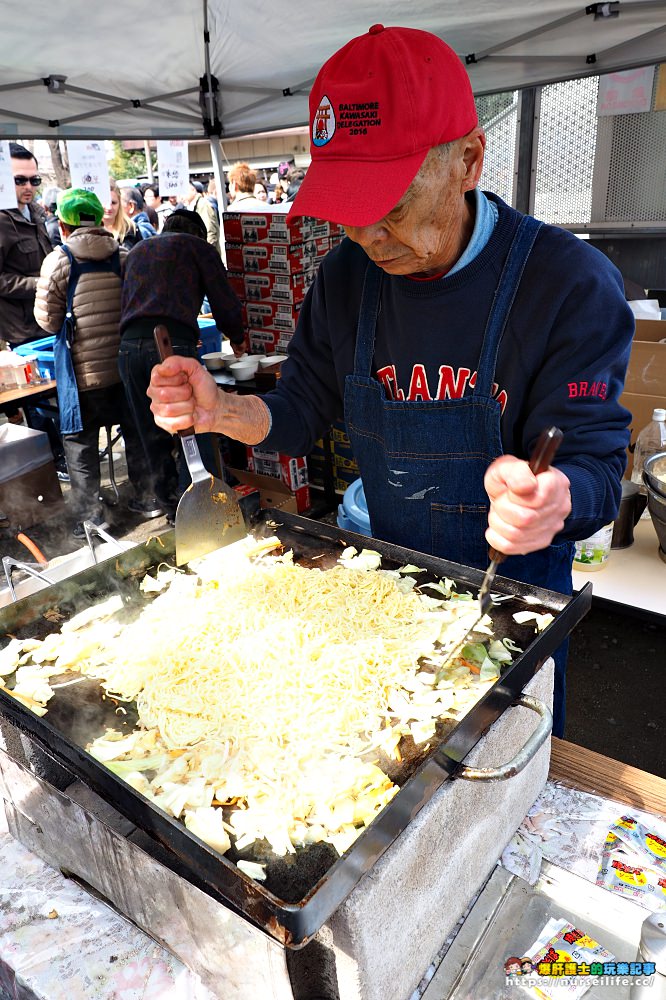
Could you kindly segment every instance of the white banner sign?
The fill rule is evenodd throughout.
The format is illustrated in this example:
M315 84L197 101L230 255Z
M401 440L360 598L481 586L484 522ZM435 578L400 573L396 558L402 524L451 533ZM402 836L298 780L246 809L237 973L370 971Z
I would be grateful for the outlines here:
M104 139L99 141L67 140L67 146L72 186L74 188L80 188L93 192L97 195L103 206L107 206L110 200L109 172Z
M157 160L160 197L175 196L182 199L187 193L189 182L189 168L188 143L184 140L157 140Z
M603 116L635 113L650 112L651 108L654 74L654 66L648 66L637 69L600 76L597 106L597 116Z
M4 140L0 140L0 209L12 209L17 208L17 199L10 159L9 148L9 142ZM30 161L25 162L30 166Z

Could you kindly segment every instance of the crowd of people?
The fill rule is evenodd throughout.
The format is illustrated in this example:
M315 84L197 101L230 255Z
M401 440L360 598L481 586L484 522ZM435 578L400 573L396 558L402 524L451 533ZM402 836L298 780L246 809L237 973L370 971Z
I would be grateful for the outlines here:
M188 483L187 470L171 435L155 426L146 394L151 370L158 360L152 332L158 322L169 327L175 353L196 359L199 336L198 317L204 304L239 356L243 352L244 340L240 302L229 285L221 258L219 210L210 183L207 194L198 180L190 184L182 204L176 197L161 200L156 185L121 187L112 179L107 205L88 190L47 188L37 197L42 181L34 153L12 141L10 155L18 207L0 211L0 336L11 348L54 334L54 361L58 392L58 416L55 420L36 407L23 407L28 425L47 431L60 477L69 481L74 537L84 537L83 521L107 527L101 492L99 429L118 425L122 430L132 495L127 500L128 509L146 518L165 514L172 524L178 500ZM213 472L217 469L209 434L199 436L204 461ZM5 409L8 416L21 419L17 409Z

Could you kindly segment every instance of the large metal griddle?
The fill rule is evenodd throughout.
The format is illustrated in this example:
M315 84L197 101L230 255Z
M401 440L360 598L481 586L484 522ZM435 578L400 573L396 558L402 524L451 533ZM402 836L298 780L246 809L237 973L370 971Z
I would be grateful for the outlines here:
M128 705L128 715L118 714L113 699L105 698L97 681L86 678L58 688L45 717L39 718L0 689L0 714L29 736L41 750L112 805L155 844L155 856L199 888L250 921L287 947L300 947L313 936L439 788L451 778L482 735L519 696L540 665L553 653L587 612L591 602L590 584L573 598L499 577L493 591L514 597L491 611L497 637L509 636L525 650L459 722L438 728L439 745L434 739L426 756L414 746L406 746L402 763L382 761L401 790L340 859L329 845L312 845L287 858L270 860L265 885L246 877L233 862L217 853L86 753L83 747L110 726L132 730L137 718ZM118 591L127 597L129 615L138 612L148 599L139 590L139 582L150 568L174 561L174 534L170 531L0 610L0 647L7 635L43 637L60 626L48 619L54 609L66 618ZM334 564L344 546L371 547L381 554L384 569L413 563L428 571L417 580L453 578L460 589L476 593L484 575L481 571L280 511L267 510L255 533L277 534L299 563L323 569ZM513 612L527 608L556 615L554 621L528 643L531 629L514 623Z

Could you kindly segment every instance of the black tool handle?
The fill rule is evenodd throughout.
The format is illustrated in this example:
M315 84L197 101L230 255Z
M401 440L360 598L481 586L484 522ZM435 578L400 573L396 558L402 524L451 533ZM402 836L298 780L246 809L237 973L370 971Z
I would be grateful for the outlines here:
M154 339L158 353L162 362L174 355L172 344L167 326L159 324L154 327ZM189 437L195 434L194 426L189 427L178 431L179 436L182 438Z
M529 462L529 466L532 472L537 475L548 470L563 438L563 432L558 428L554 426L542 431L539 437ZM490 546L489 553L490 559L497 564L502 563L507 556Z

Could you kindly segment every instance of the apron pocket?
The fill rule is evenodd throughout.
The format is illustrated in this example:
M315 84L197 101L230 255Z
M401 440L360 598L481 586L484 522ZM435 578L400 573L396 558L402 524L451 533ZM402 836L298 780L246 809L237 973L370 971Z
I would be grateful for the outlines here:
M448 560L479 568L487 568L488 560L488 545L485 539L488 517L488 506L484 504L437 504L431 504L431 523L432 553Z
M500 571L505 576L530 584L568 595L572 594L572 579L571 574L575 543L567 541L530 554L526 556L513 556L507 558Z

